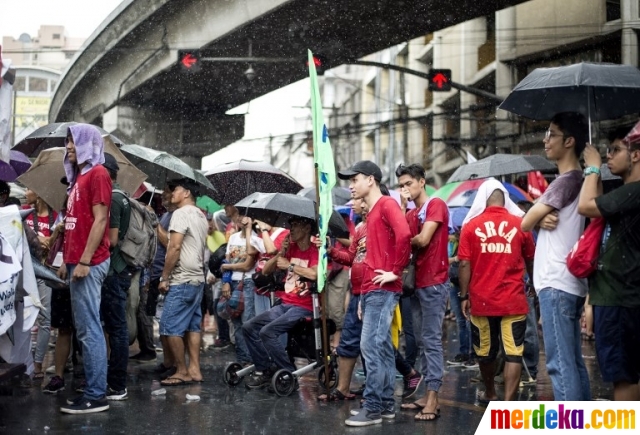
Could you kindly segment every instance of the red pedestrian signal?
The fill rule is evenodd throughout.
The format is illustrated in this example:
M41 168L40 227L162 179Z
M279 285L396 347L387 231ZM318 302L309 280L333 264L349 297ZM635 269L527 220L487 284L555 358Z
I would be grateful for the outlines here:
M316 71L318 75L323 75L325 71L326 65L326 58L322 55L318 54L314 54L313 56L313 60ZM308 59L305 59L305 66L308 71L309 63Z
M200 70L200 54L199 50L178 50L178 61L182 70L189 72L195 72Z
M451 69L431 69L429 72L429 90L439 92L447 92L451 90Z

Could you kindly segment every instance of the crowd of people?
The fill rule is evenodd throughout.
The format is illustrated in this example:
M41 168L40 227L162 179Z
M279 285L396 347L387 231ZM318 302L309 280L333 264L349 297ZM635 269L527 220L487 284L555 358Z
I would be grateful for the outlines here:
M600 178L601 156L588 142L588 123L582 115L562 112L553 118L543 140L546 157L557 163L559 175L534 204L514 204L503 184L491 178L482 184L461 227L455 227L445 201L427 196L425 169L418 164L401 165L395 170L402 200L393 199L382 182L382 170L371 161L359 161L337 174L349 184L353 212L361 220L347 239L318 240L315 221L292 217L286 230L246 216L231 204L212 216L195 207L201 187L189 178L169 180L161 196L164 212L156 226L157 248L152 264L146 269L131 267L118 249L130 226L132 200L118 188L118 162L104 151L98 129L82 123L69 128L64 163L69 196L64 210L55 211L28 189L26 202L35 210L26 221L37 233L44 249L55 250L50 241L56 227L63 232L58 274L69 281L68 289L39 288L41 301L48 308L40 313L35 351L36 377L44 377L42 366L51 328L59 329L55 350L55 374L42 390L50 395L65 390L64 369L70 354L81 353L85 380L61 412L75 414L106 411L110 400L126 400L128 359L153 362L156 358L152 326L159 299L164 299L159 324L162 358L155 369L165 387L204 381L200 368L203 316L209 313L216 319L218 335L211 348L224 350L234 342L237 362L255 369L245 382L247 389L267 388L276 369L296 370L286 349L286 335L301 318L312 316L319 246L326 242L331 271L323 308L338 327L329 350L338 356L339 383L317 399L325 401L355 400L361 394L360 406L344 423L349 426L369 426L396 417L394 390L396 371L403 375L402 411L414 411L416 420L433 421L441 416L439 397L447 364L478 366L486 389L480 401L500 400L494 381L500 361L504 362L504 400L515 400L524 365L529 381L535 382L538 370L538 323L542 326L546 362L555 400L591 400L590 382L581 351L582 330L580 321L587 296L593 311L596 352L603 381L614 383L614 400L640 400L640 352L637 345L640 324L640 122L632 131L616 132L607 151L608 167L625 184L605 194ZM603 217L605 224L595 271L588 280L575 277L567 267L567 256L583 233L587 220ZM143 289L137 311L137 336L140 352L130 358L126 315L128 290L134 284ZM443 324L448 305L457 320L460 353L445 362L442 337ZM362 362L366 380L360 391L350 389L358 357ZM402 280L409 264L416 272L410 286ZM404 348L400 345L399 328L404 332ZM421 384L425 394L415 398Z

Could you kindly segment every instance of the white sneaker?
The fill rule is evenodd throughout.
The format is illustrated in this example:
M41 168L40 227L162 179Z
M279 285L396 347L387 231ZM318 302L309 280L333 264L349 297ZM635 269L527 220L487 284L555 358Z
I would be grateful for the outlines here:
M106 399L108 400L119 401L126 400L128 397L127 389L122 390L118 391L114 390L109 387L107 391Z

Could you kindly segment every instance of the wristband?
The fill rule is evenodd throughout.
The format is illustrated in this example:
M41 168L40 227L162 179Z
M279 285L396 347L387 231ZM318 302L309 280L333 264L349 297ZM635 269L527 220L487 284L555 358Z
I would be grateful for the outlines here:
M80 262L79 260L78 264L88 267L92 266L88 263Z
M586 168L585 168L583 173L585 177L586 176L593 174L600 176L601 172L599 167L594 166L590 166Z
M467 292L465 295L461 295L460 291L458 294L458 298L462 301L468 300L469 299L469 295Z

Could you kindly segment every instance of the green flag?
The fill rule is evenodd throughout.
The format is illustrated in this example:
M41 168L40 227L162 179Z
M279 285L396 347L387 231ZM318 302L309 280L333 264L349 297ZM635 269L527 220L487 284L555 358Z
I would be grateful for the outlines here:
M308 50L308 60L311 88L311 99L313 130L314 161L317 168L317 178L316 182L319 190L319 202L318 206L320 239L324 241L327 235L329 222L333 210L332 197L332 189L336 183L336 175L332 149L330 145L328 131L324 119L323 110L315 65L312 52ZM328 263L328 257L324 242L319 251L319 261L317 269L317 283L319 291L323 291L327 275Z

